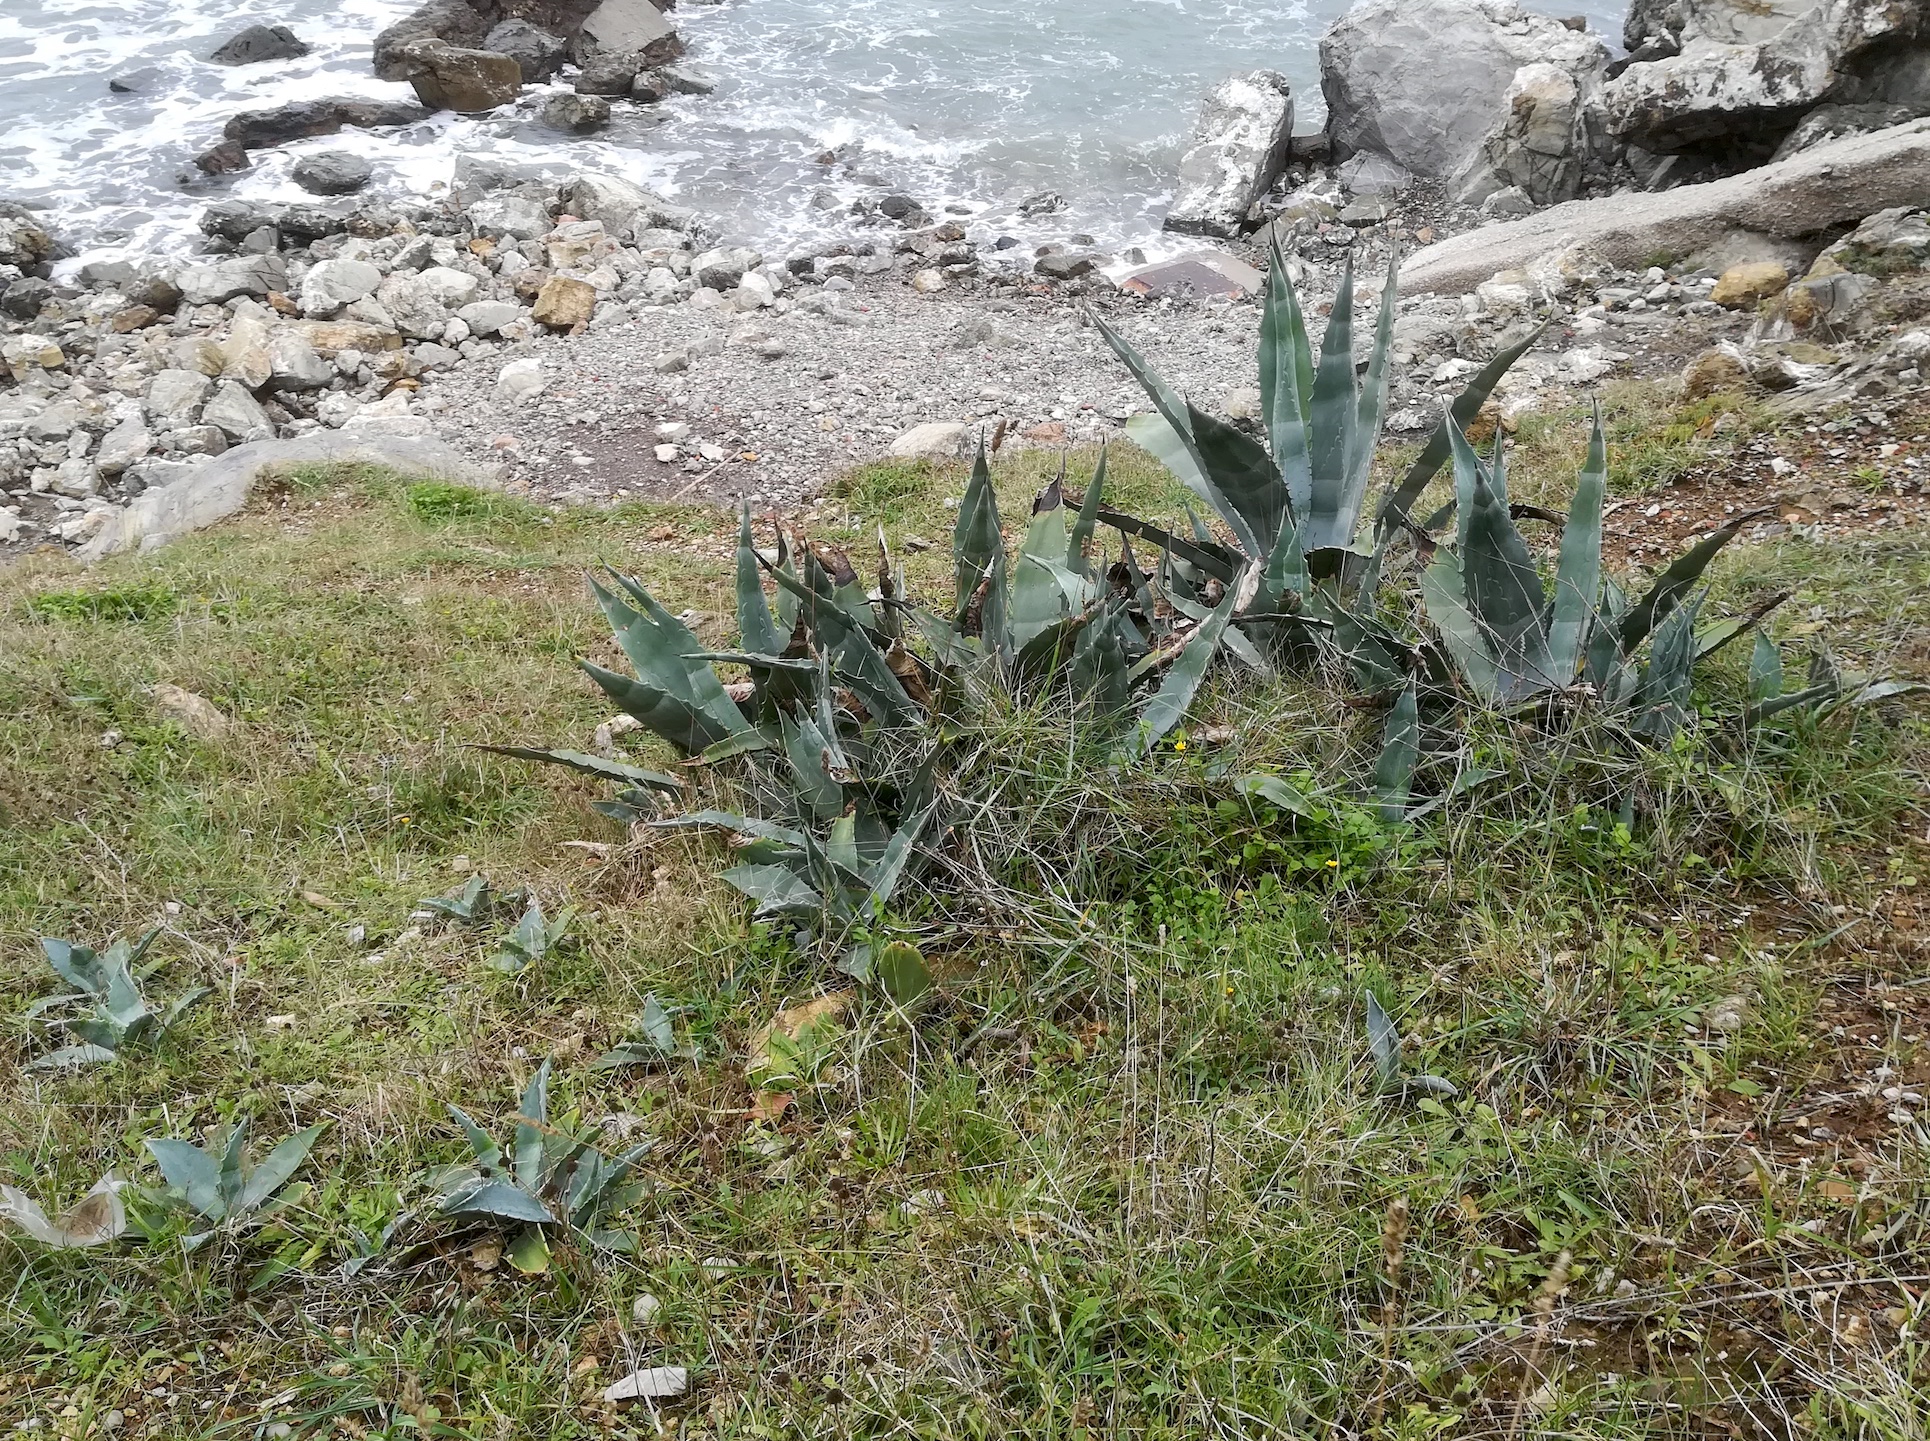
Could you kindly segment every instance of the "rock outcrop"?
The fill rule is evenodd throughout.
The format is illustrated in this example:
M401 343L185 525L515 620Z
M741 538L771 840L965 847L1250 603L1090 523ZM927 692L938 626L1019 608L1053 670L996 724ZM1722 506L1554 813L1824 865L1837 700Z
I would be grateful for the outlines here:
M1286 163L1292 129L1293 107L1289 82L1277 72L1261 70L1229 77L1205 96L1189 145L1180 162L1177 194L1163 225L1167 231L1228 237L1239 233L1254 202L1267 192Z
M1624 195L1568 202L1515 221L1468 232L1419 250L1401 269L1403 293L1465 291L1500 271L1523 267L1536 258L1583 242L1611 264L1637 267L1657 253L1684 255L1715 246L1736 230L1783 238L1815 236L1894 208L1918 205L1930 191L1930 119L1821 145L1788 160L1712 182L1683 186L1654 195Z
M344 97L295 102L266 111L245 112L229 120L224 128L224 138L249 150L275 147L294 140L338 133L345 128L382 128L411 124L427 118L429 111L417 104L404 101L379 101Z
M374 44L373 64L377 77L394 80L412 79L407 49L424 41L439 41L460 49L482 49L511 54L521 63L540 70L542 45L529 45L526 29L563 44L569 57L580 64L597 52L628 55L643 69L665 63L680 55L684 47L674 28L650 0L430 0L379 34ZM497 37L497 45L489 40L505 27L516 27Z
M1604 66L1608 55L1599 38L1522 10L1510 0L1367 0L1344 15L1320 41L1322 86L1329 111L1328 131L1336 161L1362 153L1383 156L1417 176L1446 179L1466 171L1507 115L1510 91L1522 66L1552 66L1584 89ZM1546 145L1555 113L1574 111L1576 100L1535 101L1540 112L1525 125L1537 145ZM1523 168L1546 171L1548 165L1523 159ZM1565 166L1556 165L1557 183L1564 183Z
M1823 103L1900 105L1919 115L1930 106L1930 19L1923 4L1906 0L1639 0L1627 21L1632 61L1606 84L1600 101L1606 127L1617 139L1652 152L1676 152L1692 147L1713 147L1743 161L1766 159L1806 114Z
M428 0L423 5L378 34L373 45L373 67L378 78L400 82L410 79L411 64L404 53L411 45L427 40L438 40L457 47L470 48L480 47L492 27L492 22L483 9L464 0Z

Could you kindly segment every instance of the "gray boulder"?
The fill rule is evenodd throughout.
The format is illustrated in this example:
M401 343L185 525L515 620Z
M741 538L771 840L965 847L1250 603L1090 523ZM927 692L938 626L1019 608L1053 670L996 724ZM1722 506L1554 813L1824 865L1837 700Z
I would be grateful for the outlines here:
M311 391L326 388L335 377L334 367L323 361L307 338L299 331L284 327L274 331L267 342L270 365L269 387L283 391Z
M119 475L148 454L153 446L152 437L139 418L131 418L122 422L104 436L94 458L96 466L102 475L111 478Z
M1608 52L1599 37L1569 29L1557 21L1522 11L1512 0L1365 0L1337 21L1320 42L1322 85L1329 113L1328 130L1336 161L1364 151L1386 156L1420 177L1446 179L1464 170L1502 116L1502 106L1519 68L1537 62L1556 66L1583 82L1605 67Z
M346 151L326 151L302 157L292 168L291 177L297 185L313 194L330 196L352 194L367 185L373 174L372 164L362 156Z
M431 340L439 339L447 327L448 311L441 294L434 283L425 281L418 273L396 272L385 278L378 289L375 299L400 333L412 339Z
M179 428L193 423L210 388L210 379L199 371L171 368L159 370L150 381L145 396L146 410L151 420L161 429Z
M373 293L382 281L381 271L365 261L346 258L335 258L318 262L304 275L299 292L298 302L304 316L312 318L328 318L348 305Z
M543 206L523 196L512 194L490 194L470 205L467 217L478 235L499 240L506 238L514 240L533 239L547 233L552 227L551 217Z
M339 133L344 128L376 129L408 125L427 118L429 112L419 104L400 100L330 97L321 99L296 101L267 110L241 112L223 126L224 139L248 150L271 148L296 140Z
M274 428L265 411L245 387L235 381L221 381L203 411L203 422L220 430L229 440L238 444L274 438Z
M247 27L220 46L209 58L214 63L233 66L299 58L311 53L311 46L296 37L287 26L256 25Z
M1188 146L1180 162L1176 195L1162 228L1181 233L1223 236L1237 235L1253 203L1266 193L1285 165L1292 129L1293 107L1289 82L1276 71L1260 70L1228 77L1205 96Z
M1465 203L1480 203L1497 192L1513 189L1537 206L1573 199L1581 191L1587 150L1580 129L1589 83L1562 66L1536 61L1518 69L1503 96L1497 120L1463 170L1452 179L1451 190Z
M12 318L23 322L35 319L43 307L54 295L54 286L49 282L33 276L13 281L0 296L0 311Z
M206 265L186 267L174 277L185 304L192 306L224 303L242 296L264 297L272 290L281 290L287 284L286 265L277 253L234 258Z
M637 69L659 66L680 57L685 48L678 34L651 0L602 0L582 23L572 45L579 62L584 63L596 50L635 57Z
M611 97L629 95L641 67L639 57L633 52L596 49L585 55L574 83L574 90L581 95Z
M513 57L520 66L525 83L540 84L549 81L562 67L568 56L568 45L565 40L521 18L504 21L491 29L481 43L480 48Z
M493 336L522 317L523 311L517 304L504 301L476 301L462 306L457 312L457 317L467 324L474 335L484 337Z
M631 237L653 228L680 229L689 223L689 213L673 205L663 197L619 177L591 174L581 176L563 187L561 194L563 209L581 219L600 222L607 233L620 237Z
M714 93L718 83L714 75L702 67L688 63L661 65L652 72L665 93L704 95Z
M423 40L405 47L401 55L409 68L407 77L424 106L466 113L484 112L512 102L520 93L523 81L520 65L514 58L485 50L456 47L439 40Z
M691 270L700 285L725 293L732 291L740 284L746 272L755 268L762 262L760 252L746 248L719 248L699 253L692 261Z
M548 96L540 107L539 118L548 128L571 133L591 133L608 125L612 117L610 101L599 94L583 93L560 93Z

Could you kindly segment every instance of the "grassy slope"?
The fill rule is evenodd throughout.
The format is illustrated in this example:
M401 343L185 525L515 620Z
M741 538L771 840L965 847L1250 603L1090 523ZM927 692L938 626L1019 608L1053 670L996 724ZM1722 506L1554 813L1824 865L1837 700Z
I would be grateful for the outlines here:
M597 788L468 750L479 740L586 745L607 710L567 660L612 649L581 591L584 566L617 563L727 642L729 521L695 508L546 516L503 501L472 505L357 474L309 477L274 512L84 576L48 560L0 577L0 1085L0 1171L45 1198L71 1200L110 1165L152 1181L142 1138L198 1135L246 1112L264 1140L325 1119L305 1204L246 1245L49 1254L1 1235L0 1412L84 1435L118 1409L131 1436L437 1433L491 1438L658 1434L648 1413L603 1409L600 1387L639 1362L695 1366L694 1395L663 1418L686 1435L1144 1436L1497 1433L1607 1435L1748 1433L1810 1410L1845 1434L1920 1435L1921 1360L1882 1312L1910 1293L1840 1283L1923 1270L1922 1151L1891 1125L1808 1151L1787 1140L1787 1103L1876 1063L1923 1067L1921 992L1871 982L1923 974L1909 898L1923 856L1893 822L1917 785L1918 728L1834 723L1778 761L1742 756L1714 788L1693 755L1657 756L1615 782L1678 797L1686 820L1624 836L1527 763L1488 800L1395 842L1344 803L1295 828L1226 806L1223 771L1359 760L1374 723L1303 685L1226 686L1209 699L1190 748L1120 781L1067 761L1049 724L1016 719L1002 739L1029 804L998 844L1018 888L977 918L944 917L945 1000L915 1028L862 1009L780 1125L753 1123L742 1057L756 1028L824 983L774 936L749 932L704 840L630 841L586 808ZM634 1258L570 1255L533 1281L461 1243L418 1247L344 1281L350 1226L370 1232L421 1199L416 1173L461 1152L445 1103L501 1118L540 1056L555 1058L562 1115L656 1138ZM30 1074L25 1004L49 989L35 935L97 940L165 924L153 994L214 987L156 1052L74 1079ZM1783 545L1737 558L1729 593L1795 585L1794 624L1856 604L1843 650L1920 663L1930 546L1913 537L1856 550ZM412 921L415 900L459 887L469 867L575 907L577 946L514 978L483 963L494 935ZM870 472L845 488L857 520L940 543L912 559L914 590L944 590L952 472ZM1369 986L1403 1019L1414 1064L1454 1078L1462 1096L1403 1109L1373 1099L1359 1001ZM711 1059L658 1071L592 1072L652 992L682 1002ZM1872 1059L1831 1034L1848 971L1902 1002ZM237 725L212 743L159 719L143 687L164 680L210 697ZM1382 1224L1397 1198L1408 1208L1394 1314ZM1171 509L1173 496L1129 461L1114 473L1137 506ZM1000 481L1014 522L1040 475L1036 459ZM1571 1257L1544 1341L1534 1307L1562 1253ZM1751 1000L1740 1032L1702 1026L1733 995ZM248 1278L276 1257L298 1268L249 1292ZM1831 903L1882 923L1843 934ZM1497 727L1480 744L1505 758L1516 740Z

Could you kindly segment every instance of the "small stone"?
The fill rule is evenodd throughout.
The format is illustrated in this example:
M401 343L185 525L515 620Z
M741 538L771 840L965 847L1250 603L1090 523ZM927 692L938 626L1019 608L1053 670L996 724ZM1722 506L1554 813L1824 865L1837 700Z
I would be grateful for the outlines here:
M925 268L914 273L910 279L911 288L921 294L932 294L947 289L950 284L941 270L934 268Z
M690 356L686 350L674 350L660 353L652 360L653 368L660 373L677 373L689 370Z
M928 422L908 429L892 441L888 448L888 454L895 458L955 458L961 451L968 428L963 422Z
M608 125L612 117L610 101L597 94L581 94L565 92L548 96L538 113L542 123L553 129L574 133L590 133Z
M662 1310L661 1301L651 1293L643 1293L633 1301L632 1312L636 1324L646 1327L654 1325Z
M1780 293L1788 286L1790 278L1788 270L1780 261L1768 260L1741 263L1730 267L1721 274L1708 298L1715 303L1731 309L1746 307Z
M546 386L541 360L531 357L508 362L499 371L495 392L498 398L513 401L526 401L540 394Z
M166 682L154 684L151 692L157 711L165 719L174 721L190 734L205 742L215 742L227 737L233 723L212 702L197 694Z
M366 158L348 151L325 151L303 157L292 168L291 177L297 185L313 194L329 196L352 194L366 186L372 178L373 166Z
M659 463L668 464L674 463L678 458L680 449L674 444L665 444L654 446L654 456Z
M597 291L589 283L569 277L554 275L544 282L536 297L532 310L533 318L539 323L554 329L565 330L588 324L594 312Z

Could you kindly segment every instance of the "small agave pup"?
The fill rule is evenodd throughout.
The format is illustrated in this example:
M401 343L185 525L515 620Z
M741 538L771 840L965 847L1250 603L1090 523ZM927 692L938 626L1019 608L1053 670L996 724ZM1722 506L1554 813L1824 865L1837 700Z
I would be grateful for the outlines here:
M635 1249L635 1235L611 1227L612 1219L642 1196L645 1187L632 1179L635 1166L653 1143L639 1144L615 1159L605 1156L587 1141L570 1136L549 1122L549 1063L545 1061L527 1086L519 1106L510 1155L459 1107L449 1107L470 1146L471 1162L434 1171L428 1182L439 1195L439 1210L448 1217L504 1223L516 1229L506 1252L517 1269L532 1273L547 1269L551 1250L547 1228L567 1228L601 1249L622 1252Z
M29 1019L70 1005L85 1004L85 1011L54 1022L76 1040L28 1063L31 1069L60 1069L114 1061L132 1044L154 1041L176 1022L183 1012L209 993L206 987L191 988L160 1012L148 1006L141 987L158 967L159 961L141 968L141 961L160 932L153 929L136 942L116 941L100 954L89 947L50 937L41 939L40 946L51 968L75 991L36 1002L27 1011Z

